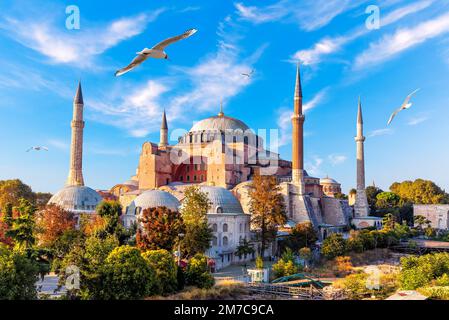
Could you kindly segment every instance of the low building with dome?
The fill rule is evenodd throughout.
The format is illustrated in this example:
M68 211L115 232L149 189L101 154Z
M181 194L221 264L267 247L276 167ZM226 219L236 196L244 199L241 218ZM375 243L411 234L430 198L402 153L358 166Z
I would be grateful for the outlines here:
M326 176L328 177L320 179L320 184L322 188L324 194L329 197L334 197L336 193L337 194L341 194L341 184L335 180Z
M79 220L79 215L83 213L91 214L95 212L96 206L103 200L98 192L84 185L84 181L82 167L83 143L83 131L85 123L83 119L83 111L84 105L81 84L79 82L73 105L73 119L71 123L72 132L69 175L65 187L53 195L47 204L53 204L73 213Z

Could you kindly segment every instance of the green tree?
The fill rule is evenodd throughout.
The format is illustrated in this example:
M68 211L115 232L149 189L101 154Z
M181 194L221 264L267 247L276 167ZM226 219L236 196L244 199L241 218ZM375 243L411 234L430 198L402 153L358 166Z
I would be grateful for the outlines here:
M0 300L29 300L37 298L37 292L35 284L38 280L39 269L37 265L30 260L24 253L10 250L5 246L0 244Z
M312 252L310 248L308 247L304 247L299 250L299 256L304 262L304 266L308 266L312 258Z
M308 222L302 222L304 223L299 223L292 229L290 234L286 240L286 247L290 248L294 251L298 251L301 248L306 247L310 247L315 244L318 239L317 233L313 227L312 223Z
M376 195L376 208L381 209L387 209L394 208L398 206L400 201L400 197L396 194L392 192L382 192Z
M252 183L250 186L250 201L251 223L256 231L257 236L261 243L260 250L260 255L263 257L268 244L274 241L279 226L283 226L287 221L286 210L283 196L280 192L280 188L276 180L276 176L269 176L255 175Z
M195 286L199 288L211 288L214 284L214 278L210 273L208 269L207 261L207 257L202 254L197 254L190 259L187 266L186 274L186 284Z
M115 235L122 244L124 239L125 230L121 222L120 217L122 213L122 208L121 204L117 201L103 200L96 208L96 214L104 220L104 224L102 228L96 231L100 237L104 238L110 235Z
M342 256L346 254L348 249L348 245L347 241L343 238L342 234L338 233L334 233L330 235L323 241L321 249L321 253L328 259L332 259L338 256Z
M11 237L14 242L14 247L16 250L23 251L32 248L35 243L35 238L34 234L35 230L35 221L34 217L35 215L36 209L28 200L24 199L20 199L18 206L14 208L18 216L12 220L11 228L7 232L7 236Z
M154 287L155 275L154 271L144 258L142 257L139 249L126 245L117 247L106 257L104 268L103 296L100 298L107 299L119 299L123 300L136 299L141 299L153 293L150 289Z
M156 208L148 208L143 210L138 219L140 227L137 231L136 239L137 245L142 251L163 249L171 251L174 247L179 234L184 232L184 225L180 213L171 210L165 207L158 207Z
M178 238L177 241L181 241L180 243L182 255L186 257L192 257L198 253L203 253L210 248L213 232L211 228L208 226L207 213L211 205L206 193L201 191L198 186L192 186L185 189L185 196L180 211L185 227L185 234L182 240Z
M371 214L375 214L376 210L377 212L376 204L377 200L377 196L378 194L384 192L381 189L374 186L368 186L365 190L367 197L368 202L370 209Z
M347 195L343 193L334 193L334 198L344 200L348 200L348 195Z
M414 225L422 232L424 229L424 225L426 225L428 227L430 227L431 223L432 222L425 217L421 215L417 215L415 216L414 217Z
M414 181L404 181L400 183L396 182L390 186L390 190L400 196L403 201L407 201L416 204L445 204L449 203L449 195L443 190L433 182L429 180L417 179Z
M35 195L32 190L31 187L25 184L19 179L13 180L0 180L0 209L3 209L8 202L14 206L18 206L20 203L20 199L25 199L34 204L35 202Z
M164 295L172 293L176 291L178 287L177 278L177 266L173 256L169 251L162 249L158 250L151 250L147 251L142 254L143 257L154 271L155 273L155 285L156 289L155 292Z
M241 259L242 256L247 257L247 255L250 255L254 253L255 251L253 245L245 238L244 238L239 241L239 244L236 249L236 253L235 254Z

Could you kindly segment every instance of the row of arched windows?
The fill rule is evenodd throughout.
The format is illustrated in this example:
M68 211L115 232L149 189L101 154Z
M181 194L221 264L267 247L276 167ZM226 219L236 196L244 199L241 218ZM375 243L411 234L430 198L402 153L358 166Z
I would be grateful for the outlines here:
M240 223L239 228L239 232L242 233L248 231L248 225L249 224L245 223L246 224ZM222 227L222 232L228 232L228 224L226 223L224 223ZM215 222L212 226L213 232L218 232L218 226ZM221 207L217 207L216 211L218 212L216 213L221 213Z
M229 242L229 240L227 236L224 236L222 239L222 246L228 246ZM218 244L218 238L215 236L213 236L212 240L212 244L213 246L217 246Z

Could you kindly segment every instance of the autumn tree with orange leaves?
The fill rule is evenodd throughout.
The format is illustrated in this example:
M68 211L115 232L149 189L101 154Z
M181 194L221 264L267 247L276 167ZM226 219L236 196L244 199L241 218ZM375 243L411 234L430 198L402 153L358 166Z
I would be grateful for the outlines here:
M37 213L37 235L39 243L43 246L46 247L50 246L65 232L69 230L74 230L76 225L76 221L73 213L65 210L55 205L47 205L45 208Z
M179 233L183 232L184 227L182 219L180 214L165 207L159 207L155 208L148 208L143 210L138 220L139 224L139 228L137 231L136 238L137 246L142 250L155 250L164 249L170 251L172 250Z

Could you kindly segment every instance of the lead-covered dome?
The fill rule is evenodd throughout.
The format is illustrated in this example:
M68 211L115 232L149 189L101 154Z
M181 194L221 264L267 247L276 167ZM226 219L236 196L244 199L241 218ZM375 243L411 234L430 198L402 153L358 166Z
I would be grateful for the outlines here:
M249 128L245 123L238 119L222 115L214 116L202 120L195 123L193 127L191 128L189 132L210 131L240 130L245 131L249 129Z
M76 213L91 213L95 212L96 206L102 201L102 197L94 190L88 187L84 186L66 186L51 197L48 204L54 204L68 211Z
M149 190L144 192L134 199L131 203L127 209L127 214L136 214L136 209L139 208L138 212L139 211L149 208L158 207L162 207L164 206L173 211L178 211L180 204L176 197L169 193L165 191L159 190Z
M244 212L240 203L236 197L228 190L224 188L216 186L200 186L201 191L207 194L209 201L212 203L208 213L224 213L243 214Z

